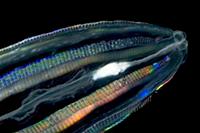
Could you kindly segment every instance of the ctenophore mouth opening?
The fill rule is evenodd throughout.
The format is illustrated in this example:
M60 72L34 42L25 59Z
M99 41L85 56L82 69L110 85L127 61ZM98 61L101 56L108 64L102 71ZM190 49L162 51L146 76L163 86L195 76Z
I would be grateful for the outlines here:
M174 39L178 42L182 40L186 40L186 33L182 31L174 31L173 33Z
M179 45L177 46L177 50L182 54L183 58L182 64L183 63L185 63L186 59L187 61L188 53L188 41L186 40L187 38L187 36L185 32L181 31L175 31L174 30L173 35L175 42L175 44Z

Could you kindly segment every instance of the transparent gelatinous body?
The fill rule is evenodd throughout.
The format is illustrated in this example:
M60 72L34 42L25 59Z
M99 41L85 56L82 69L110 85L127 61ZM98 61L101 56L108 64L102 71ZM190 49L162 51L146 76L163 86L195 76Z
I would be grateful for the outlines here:
M187 55L187 42L185 34L180 31L175 31L155 25L144 23L116 20L118 21L104 21L79 25L66 28L29 38L8 47L0 49L0 130L7 130L7 132L32 133L43 132L47 133L58 132L75 132L94 133L108 130L121 122L131 114L136 111L146 103L151 95L171 79L185 59ZM9 129L5 127L13 127Z

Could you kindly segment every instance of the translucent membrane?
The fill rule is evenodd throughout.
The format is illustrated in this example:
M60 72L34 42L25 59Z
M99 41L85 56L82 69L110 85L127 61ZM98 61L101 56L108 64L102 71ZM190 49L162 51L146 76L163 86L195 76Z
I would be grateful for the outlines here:
M48 133L57 132L77 132L94 133L108 130L121 122L131 114L146 104L153 93L158 90L171 79L185 59L187 55L187 42L185 33L154 25L145 23L139 23L119 20L117 21L105 21L74 26L29 38L0 50L0 130L11 132L17 132L28 133L33 132L37 133L44 132Z

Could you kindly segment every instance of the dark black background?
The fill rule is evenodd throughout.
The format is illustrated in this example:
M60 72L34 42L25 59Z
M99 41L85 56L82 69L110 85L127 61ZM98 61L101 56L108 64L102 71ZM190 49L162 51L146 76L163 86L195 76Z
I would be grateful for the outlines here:
M0 16L0 47L4 47L29 37L61 28L77 24L105 20L116 20L116 19L146 22L162 26L171 28L174 30L181 30L186 32L189 45L188 58L186 62L179 70L171 82L164 86L158 93L154 95L150 103L137 112L133 114L125 121L113 129L109 131L110 133L123 132L142 132L146 131L151 132L172 132L177 131L196 132L195 130L198 122L194 121L200 117L196 114L199 100L197 91L198 87L194 85L198 83L198 70L193 67L198 65L199 59L198 49L199 17L198 9L193 2L193 4L181 2L177 3L168 1L168 2L160 1L162 2L148 3L144 2L138 3L134 1L130 2L118 1L108 3L108 1L94 1L87 3L82 3L78 2L72 3L66 2L59 5L56 3L49 5L49 2L43 3L26 3L27 5L18 6L13 3L9 3L6 7L2 5Z

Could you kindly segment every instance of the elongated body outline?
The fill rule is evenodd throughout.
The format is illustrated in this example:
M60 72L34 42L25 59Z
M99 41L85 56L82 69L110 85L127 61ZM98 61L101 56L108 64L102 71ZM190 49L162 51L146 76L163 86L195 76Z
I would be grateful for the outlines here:
M160 55L165 55L169 52L175 50L175 49L181 51L187 49L187 42L182 32L178 31L173 32L172 30L163 28L148 24L144 23L138 23L126 21L110 21L112 22L105 21L101 21L103 22L92 23L70 27L70 28L58 30L53 32L37 36L27 39L12 46L0 50L0 58L4 60L0 66L6 65L5 66L9 64L9 62L13 58L5 59L8 56L14 55L24 48L28 47L28 43L29 44L36 42L40 39L45 38L50 38L58 35L66 31L74 32L74 30L78 32L82 30L92 28L98 28L90 33L105 32L101 28L102 25L107 25L103 28L111 28L108 26L116 25L120 26L129 25L133 27L132 30L136 29L136 32L140 33L142 31L144 32L145 30L149 32L148 34L152 32L152 36L167 35L167 34L171 35L168 40L166 39L155 38L153 43L157 43L158 47L154 47L155 44L152 44L152 48L150 47L151 45L147 46L146 51L139 52L138 55L134 53L134 51L140 51L138 47L132 48L133 50L128 49L117 58L116 57L120 52L113 51L113 57L105 58L112 54L102 53L102 57L99 55L97 55L98 59L93 56L89 56L84 59L82 59L78 62L79 59L75 59L73 65L73 61L69 63L71 63L71 67L68 67L69 64L61 69L62 67L60 64L59 72L56 67L54 71L52 67L52 72L48 71L40 75L36 75L37 77L29 80L27 79L19 81L18 84L14 84L9 91L5 91L0 93L0 99L2 101L8 97L12 96L13 93L19 93L23 92L26 88L30 88L35 85L40 83L46 81L46 79L53 79L61 75L55 76L51 76L55 73L65 73L63 74L69 73L63 71L74 71L74 69L78 69L85 66L89 64L101 62L107 62L109 65L109 62L116 62L120 59L119 63L124 62L129 62L125 60L125 59L132 55L131 60L134 60L134 56L136 56L135 61L137 62L137 58L141 58L147 59L144 62L152 58L157 55L162 56ZM169 78L165 79L164 83L160 81L162 84L159 85L156 90L159 90L160 86L161 86L173 77L174 73L172 71ZM36 126L35 130L30 132L40 131L39 129L43 126L40 122L38 127ZM105 77L111 77L116 75L111 73L110 75L106 75ZM56 127L57 130L54 129L53 131L59 131L64 129L60 128L60 129ZM180 62L184 60L184 55L180 58ZM35 52L40 52L36 49L30 48ZM95 108L90 106L84 112L93 108ZM36 80L43 76L44 76L43 80ZM137 66L137 64L131 65L129 67ZM144 43L141 48L145 49ZM142 52L147 54L141 55L140 55ZM180 64L175 68L176 71ZM15 49L17 51L9 52ZM25 56L19 56L21 59ZM126 28L125 28L127 31L131 29ZM50 45L51 48L56 46ZM26 132L26 128L22 132ZM169 56L164 57L169 59ZM93 71L94 76L96 71ZM123 71L118 72L123 74ZM128 66L124 71L129 68ZM152 56L148 56L149 53ZM25 88L20 90L19 88ZM96 30L99 28L100 31ZM176 54L180 57L181 55ZM147 56L145 58L142 56ZM138 63L139 65L143 63ZM97 26L100 25L100 28ZM18 62L18 59L15 61ZM109 30L106 32L110 32ZM171 43L171 45L167 45ZM126 57L126 53L128 53ZM31 46L35 47L34 45ZM141 75L136 74L139 76ZM141 35L136 35L139 36ZM137 42L140 43L142 42Z

